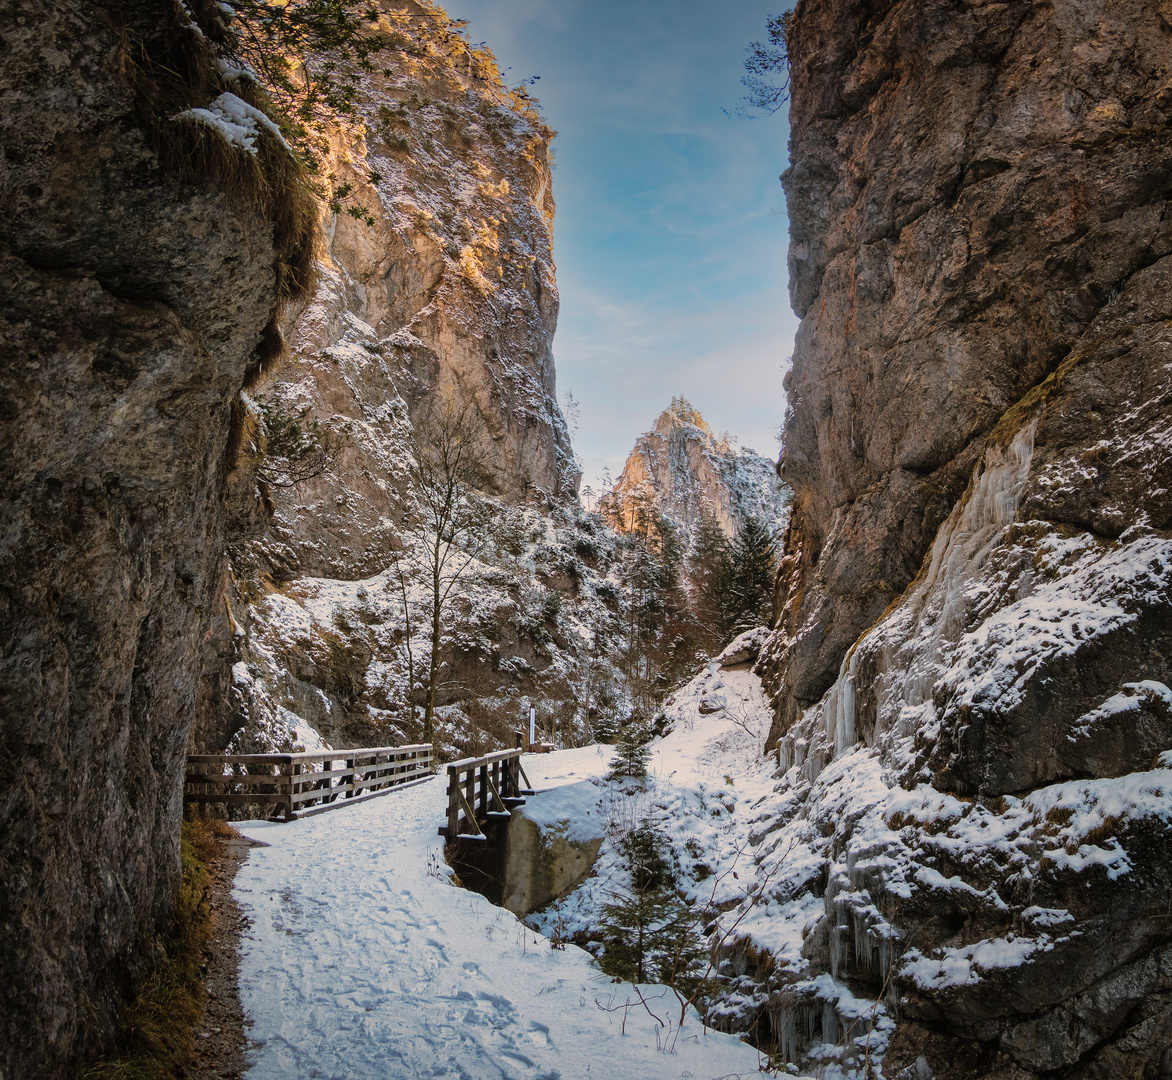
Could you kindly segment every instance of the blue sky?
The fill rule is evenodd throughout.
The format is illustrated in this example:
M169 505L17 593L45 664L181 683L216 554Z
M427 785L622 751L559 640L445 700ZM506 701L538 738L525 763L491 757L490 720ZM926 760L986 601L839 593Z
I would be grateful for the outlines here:
M616 477L638 434L648 428L674 395L687 396L717 431L726 430L765 455L776 456L775 432L785 413L781 382L797 322L788 305L785 268L787 225L778 174L785 168L787 129L783 114L750 122L727 115L740 101L745 45L766 36L766 17L786 6L781 0L440 0L450 15L468 20L470 38L493 49L509 83L540 74L534 88L549 124L559 132L554 144L555 252L562 311L554 344L560 397L570 390L581 405L573 443L592 485L606 466Z

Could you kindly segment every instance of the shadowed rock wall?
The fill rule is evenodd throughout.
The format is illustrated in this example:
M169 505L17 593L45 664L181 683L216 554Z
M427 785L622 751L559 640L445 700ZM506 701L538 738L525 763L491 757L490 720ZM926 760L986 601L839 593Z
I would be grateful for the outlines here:
M792 31L791 167L784 177L792 232L789 258L791 302L802 319L794 355L782 474L796 492L788 561L779 582L780 628L769 673L780 705L774 741L829 687L848 648L914 578L939 526L966 487L987 435L1004 412L1056 369L1093 321L1136 273L1169 252L1172 232L1166 213L1172 156L1167 137L1172 108L1168 5L1139 1L973 4L942 0L869 3L819 0L801 3Z
M73 1063L108 1039L122 998L151 964L158 932L168 927L180 868L181 777L197 681L201 638L216 607L226 535L223 503L232 401L277 298L271 225L225 198L212 183L184 183L162 169L137 112L131 43L166 60L191 32L172 20L179 7L149 0L107 7L54 0L13 1L0 10L0 259L5 286L0 295L0 516L0 1074L5 1080L65 1075Z
M1172 1012L1167 905L1172 883L1172 433L1172 224L1172 4L1124 1L999 3L802 1L788 42L794 63L790 262L793 305L803 317L794 359L784 472L796 501L778 588L780 621L761 659L775 694L780 783L757 840L758 889L788 906L789 937L754 925L729 960L755 988L758 1015L793 1061L884 1055L884 1076L946 1080L1168 1076ZM842 1008L841 988L869 1001L866 1012Z

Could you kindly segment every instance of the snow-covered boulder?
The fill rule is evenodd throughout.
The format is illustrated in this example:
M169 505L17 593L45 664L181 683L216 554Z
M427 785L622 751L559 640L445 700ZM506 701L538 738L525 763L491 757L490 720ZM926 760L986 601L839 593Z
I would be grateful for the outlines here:
M755 661L771 632L769 627L760 626L741 634L726 646L717 658L717 661L723 668Z

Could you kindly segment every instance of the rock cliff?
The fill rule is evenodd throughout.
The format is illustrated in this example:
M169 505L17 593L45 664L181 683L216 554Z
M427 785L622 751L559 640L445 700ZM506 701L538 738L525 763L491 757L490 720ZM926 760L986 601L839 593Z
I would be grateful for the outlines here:
M613 490L603 495L599 505L600 516L619 532L635 531L641 513L658 510L681 528L687 537L693 538L704 516L714 519L729 540L735 537L746 518L754 517L778 531L785 530L790 495L787 487L778 482L774 463L747 448L736 448L726 436L717 438L698 411L681 397L659 415L652 430L640 435Z
M794 358L783 472L796 494L778 593L780 620L761 665L775 692L781 782L759 819L758 886L785 911L780 921L746 919L748 937L728 957L787 1056L862 1061L886 1050L883 1075L953 1078L1162 1076L1170 1067L1172 929L1166 923L1172 831L1172 670L1172 497L1169 177L1172 173L1172 8L1162 3L801 2L788 38L793 75L791 168L784 178L791 213L791 300L803 319Z
M222 597L234 399L260 359L258 349L280 301L281 266L304 265L311 238L305 191L300 230L287 228L298 194L280 178L292 159L258 130L256 181L230 192L215 164L231 158L201 155L201 132L168 120L181 107L204 105L221 92L203 37L194 34L180 5L144 0L132 5L13 0L0 16L0 200L0 248L5 284L0 300L0 427L5 465L0 483L4 529L0 550L0 995L0 1077L68 1076L78 1060L108 1039L121 1003L152 963L159 935L169 929L180 871L181 778L201 664L201 644Z
M277 374L254 390L255 449L262 460L264 405L319 419L343 444L328 472L295 486L267 490L271 518L259 533L232 548L230 610L218 611L194 741L200 748L287 748L324 739L331 745L376 745L420 737L409 699L420 700L419 674L430 653L420 507L408 468L412 428L440 401L468 408L485 437L487 473L482 482L487 517L474 559L445 612L441 667L439 740L450 752L506 744L534 701L546 734L579 738L600 710L623 712L627 693L611 659L621 629L615 539L577 505L578 472L556 395L551 345L559 306L552 251L551 138L532 101L503 87L490 54L473 49L431 6L407 4L394 19L398 45L361 84L355 116L329 132L328 169L356 212L330 215L314 296L285 328L291 358Z

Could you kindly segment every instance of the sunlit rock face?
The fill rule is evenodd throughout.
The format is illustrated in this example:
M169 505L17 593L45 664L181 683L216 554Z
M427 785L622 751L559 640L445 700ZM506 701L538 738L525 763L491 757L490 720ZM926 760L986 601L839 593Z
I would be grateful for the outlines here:
M292 361L264 392L293 406L306 405L348 439L348 447L333 474L277 498L273 534L292 566L306 573L354 579L381 568L398 545L398 528L408 510L400 461L403 422L416 420L443 397L470 405L486 431L490 473L486 488L509 503L547 506L574 498L579 474L556 397L552 342L559 310L552 250L551 131L531 108L521 112L494 76L455 35L437 36L435 15L408 5L418 17L392 19L396 34L410 38L412 51L386 53L387 72L366 77L356 121L333 132L327 169L353 189L345 206L369 214L369 223L344 212L329 216L318 291L288 331Z
M1172 497L1171 235L1166 221L1172 46L1151 4L865 5L802 4L789 41L794 67L790 266L793 305L804 316L794 361L783 473L795 488L795 509L778 588L782 619L760 662L775 692L780 777L774 804L761 806L757 883L785 914L750 912L728 964L754 989L757 1010L792 1056L829 1061L885 1053L884 1074L943 1078L1158 1075L1168 1070L1172 1007L1167 910L1172 833Z
M262 534L233 548L230 609L219 610L196 731L197 744L210 749L287 750L322 737L332 745L377 745L419 738L410 714L411 660L423 666L428 656L427 586L417 544L419 511L407 477L412 426L434 406L469 407L484 432L488 469L483 492L493 500L493 528L475 539L479 557L456 588L445 614L439 742L454 753L508 744L532 701L550 738L595 709L599 681L616 709L623 696L607 658L616 594L597 595L614 559L613 537L579 533L578 471L556 395L551 344L559 311L552 242L551 133L527 99L503 88L491 58L474 51L430 8L397 4L381 25L400 42L363 81L354 119L331 131L327 165L335 192L349 188L336 213L327 214L317 292L286 328L290 359L254 396L296 413L304 408L345 441L329 472L294 488L271 488L272 520ZM414 621L409 628L395 567L405 549Z
M697 409L679 397L657 419L652 430L640 435L613 490L603 495L598 510L606 522L620 532L637 532L647 529L650 515L660 512L682 529L686 539L694 536L704 517L713 519L729 539L734 538L747 517L754 517L780 532L785 528L790 498L789 489L777 479L774 462L747 448L738 448L728 435L716 436Z
M190 39L172 4L147 0L112 11L62 0L8 4L0 27L1 257L4 285L0 292L0 517L0 972L0 1074L7 1079L71 1076L79 1058L108 1042L124 998L155 960L159 933L168 930L180 868L181 780L205 634L218 604L227 531L224 490L232 404L277 298L271 223L226 197L214 180L184 182L161 166L140 116L126 43L142 41L147 54L175 66L169 50Z

